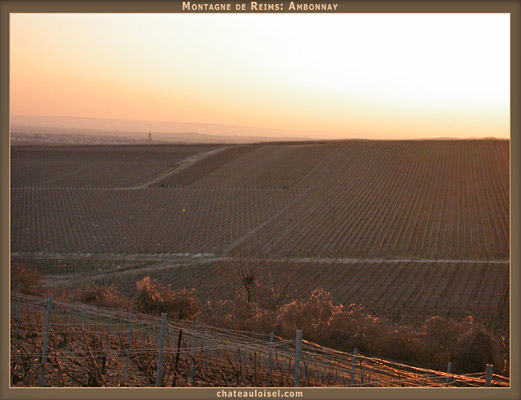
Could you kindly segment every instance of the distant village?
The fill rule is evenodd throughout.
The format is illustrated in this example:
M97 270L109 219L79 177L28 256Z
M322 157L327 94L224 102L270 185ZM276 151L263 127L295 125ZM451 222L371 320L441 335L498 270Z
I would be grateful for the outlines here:
M85 145L104 145L141 144L157 144L161 142L154 141L150 130L143 139L138 138L100 135L74 134L28 133L11 133L11 145L68 145L72 144Z

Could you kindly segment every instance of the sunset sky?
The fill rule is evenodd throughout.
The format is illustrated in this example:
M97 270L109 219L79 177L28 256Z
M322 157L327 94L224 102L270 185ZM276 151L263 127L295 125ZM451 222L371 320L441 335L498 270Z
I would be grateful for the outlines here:
M283 129L290 135L323 138L402 138L510 136L510 14L11 14L10 83L10 115L66 116L228 124Z

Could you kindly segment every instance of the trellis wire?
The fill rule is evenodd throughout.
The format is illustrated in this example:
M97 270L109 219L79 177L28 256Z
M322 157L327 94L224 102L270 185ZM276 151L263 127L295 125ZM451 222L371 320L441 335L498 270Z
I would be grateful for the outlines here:
M289 386L296 383L299 352L304 364L301 380L299 371L299 385L372 386L445 386L452 383L461 386L483 386L490 382L490 386L509 386L509 379L492 373L492 365L485 373L461 375L415 367L373 357L362 356L356 349L352 354L332 349L301 339L298 353L299 334L294 340L283 339L274 335L254 334L205 326L204 330L199 328L199 321L165 320L164 329L158 317L113 310L78 303L74 305L74 314L71 321L70 305L55 301L51 310L49 299L44 303L41 298L22 294L19 300L25 299L25 308L40 315L45 314L44 332L52 332L54 341L59 334L69 337L81 327L74 321L84 319L89 322L83 326L90 334L109 339L126 331L128 335L126 348L105 346L91 349L90 354L94 358L106 356L120 358L126 366L122 381L127 385L130 374L130 361L137 357L149 356L158 360L158 370L162 364L159 359L167 356L171 359L182 357L187 384L194 385L210 384L204 371L222 371L225 377L237 372L247 382L264 382L268 385L280 385ZM81 347L83 341L77 340L65 351L57 350L55 344L51 342L52 360L75 360L76 365L89 356ZM180 346L180 339L176 348L165 345L162 352L155 339L168 333L170 338L182 331L193 337L192 346ZM19 351L11 353L14 360L23 357L42 357L47 346L45 342L41 353L27 349L18 344ZM19 335L34 334L31 325L21 325ZM161 375L174 377L179 373L169 366ZM186 360L191 360L191 368L186 369ZM195 368L201 366L196 379ZM197 352L199 342L203 351ZM236 356L236 350L240 350L240 357ZM361 368L355 368L358 361Z

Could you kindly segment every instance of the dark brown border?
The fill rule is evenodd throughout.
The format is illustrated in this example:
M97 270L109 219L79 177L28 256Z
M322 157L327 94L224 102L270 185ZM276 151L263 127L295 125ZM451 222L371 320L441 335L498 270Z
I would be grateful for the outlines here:
M9 262L9 75L9 12L181 12L181 0L123 1L50 1L0 0L1 59L1 105L0 112L1 134L0 138L1 164L1 255L0 348L0 399L66 398L88 399L92 398L131 399L148 398L181 399L216 399L217 389L152 389L38 389L34 388L9 389L8 375L9 371L8 344L9 282L8 268ZM520 91L520 23L521 1L423 1L373 1L321 0L338 3L337 12L379 12L383 13L404 12L502 12L511 14L511 206L511 231L513 239L519 239L519 209L520 199L519 174L520 168L519 157L520 133L519 129ZM304 389L304 399L344 399L402 398L447 399L521 399L519 330L521 321L519 317L520 293L519 247L513 245L511 249L511 317L511 389L308 389ZM233 3L241 0L228 0ZM263 0L270 3L276 0ZM315 1L305 0L311 4Z

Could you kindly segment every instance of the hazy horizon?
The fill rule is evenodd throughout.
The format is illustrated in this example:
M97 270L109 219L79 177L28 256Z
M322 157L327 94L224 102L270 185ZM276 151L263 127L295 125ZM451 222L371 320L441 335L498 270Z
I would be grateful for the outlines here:
M153 134L153 138L163 140L179 140L180 136L195 142L199 138L226 138L230 139L234 137L255 138L262 140L275 140L279 139L288 140L298 139L305 140L316 140L317 138L292 135L289 131L256 127L252 127L233 125L202 123L179 121L158 121L127 119L94 118L84 117L47 116L33 116L11 115L11 129L17 133L47 133L54 134L67 133L104 135L102 134L147 138L149 131Z
M11 14L10 85L11 119L27 116L122 120L146 122L233 126L241 128L240 135L277 137L281 136L326 139L362 138L371 139L510 137L510 14L108 14Z
M179 134L182 135L182 141L188 139L194 142L200 137L230 138L237 137L265 140L309 140L314 141L318 140L371 139L360 136L355 136L343 138L324 138L319 136L291 135L291 131L272 129L260 127L251 127L234 125L186 122L187 121L149 121L145 120L55 116L45 116L11 115L11 134L53 134L60 135L67 134L92 135L103 135L139 138L144 139L148 137L148 132L152 133L154 138L161 140L180 140ZM464 137L454 136L450 137L441 135L427 138L417 137L402 138L396 137L390 140L464 139L488 139L492 138L509 140L511 137L487 136L470 136ZM376 140L385 140L385 138L376 138Z

